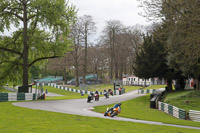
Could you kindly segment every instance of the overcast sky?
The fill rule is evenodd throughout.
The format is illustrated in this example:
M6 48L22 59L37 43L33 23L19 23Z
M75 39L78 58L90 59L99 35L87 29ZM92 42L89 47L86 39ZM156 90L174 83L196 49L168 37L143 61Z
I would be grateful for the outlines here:
M71 0L70 3L74 4L78 10L78 16L89 15L90 15L93 17L97 27L98 27L98 31L101 31L105 25L105 21L113 20L119 20L126 26L133 26L137 24L146 25L146 26L150 24L150 22L147 22L145 18L137 14L142 11L142 9L138 7L139 2L136 0Z
M96 23L97 28L97 33L93 39L99 37L100 33L103 29L105 26L105 21L114 20L118 20L122 22L125 26L133 26L137 24L144 25L146 26L150 24L150 22L147 22L145 18L137 14L139 13L143 10L142 9L138 7L139 2L136 0L69 0L70 4L71 4L75 5L78 10L78 16L89 15L91 15ZM7 30L5 33L8 34ZM14 28L15 27L11 28L14 29Z

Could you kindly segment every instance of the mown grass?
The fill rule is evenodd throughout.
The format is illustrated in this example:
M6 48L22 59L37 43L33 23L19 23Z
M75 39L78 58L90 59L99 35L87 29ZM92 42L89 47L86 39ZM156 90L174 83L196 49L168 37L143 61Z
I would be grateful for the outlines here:
M66 114L47 111L35 110L19 107L13 106L11 103L13 102L0 102L0 108L1 112L0 121L0 132L3 133L93 133L91 132L100 133L156 133L199 133L200 131L198 130L180 128L164 126L153 125L137 123L119 121L102 119L103 118L97 118Z
M88 90L90 91L94 91L98 90L99 92L103 92L105 88L106 90L110 89L114 90L114 86L109 84L99 84L97 85L88 85ZM126 92L139 89L140 88L142 87L140 86L123 86L123 89L124 87ZM70 88L79 89L79 87L68 87Z
M11 91L7 90L0 86L0 93L14 93Z
M167 103L175 106L188 111L189 110L199 110L200 112L200 91L198 90L193 90L191 91L182 91L170 93L168 93L166 98L164 102L166 102Z
M88 95L84 94L86 95L82 96L81 95L80 93L76 93L64 90L63 90L56 88L48 86L43 86L43 88L44 92L47 88L48 92L49 92L62 95L64 96L57 96L51 97L53 96L48 96L47 95L46 100L57 100L72 99L87 98ZM36 88L34 85L33 88Z
M165 88L167 86L165 85L152 85L150 86L149 86L143 89L144 90L150 89L154 89Z
M200 127L200 123L196 122L189 121L183 120L178 119L173 117L173 116L167 114L156 109L151 109L150 106L150 97L151 96L148 95L144 96L134 99L128 101L122 102L122 111L119 115L120 117L124 117L137 119L153 121L167 123L172 124L183 125ZM99 106L95 107L95 111L100 112L105 112L106 108L108 107L112 107L113 105L113 104L111 105Z

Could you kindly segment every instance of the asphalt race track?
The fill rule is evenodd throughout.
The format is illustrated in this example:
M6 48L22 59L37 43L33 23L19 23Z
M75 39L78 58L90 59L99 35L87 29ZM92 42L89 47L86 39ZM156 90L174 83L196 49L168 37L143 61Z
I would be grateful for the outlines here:
M196 129L200 130L200 127L195 127L176 125L170 124L166 124L159 122L148 121L142 120L133 119L120 117L116 117L116 116L112 118L110 117L106 117L103 115L103 111L102 113L97 113L91 110L94 106L107 105L124 101L136 98L145 95L143 94L137 94L137 90L133 91L131 91L126 93L122 95L114 96L109 96L111 97L107 99L104 97L100 97L99 101L92 101L91 103L87 103L87 99L80 99L64 100L44 101L39 101L25 102L21 102L13 103L13 105L28 108L41 110L50 111L63 113L72 114L86 116L103 118L106 119L110 119L122 121L127 121L132 122L149 124L160 125L170 126L179 127L185 128ZM123 109L123 105L122 103L122 107Z

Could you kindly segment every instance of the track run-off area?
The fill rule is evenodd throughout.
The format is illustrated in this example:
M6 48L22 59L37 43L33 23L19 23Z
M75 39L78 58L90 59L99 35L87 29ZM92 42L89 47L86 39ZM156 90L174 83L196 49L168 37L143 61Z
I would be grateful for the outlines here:
M132 91L131 91L124 94L123 95L111 96L107 99L104 97L100 97L99 101L92 101L91 103L87 103L87 99L80 99L62 100L42 101L22 102L17 102L12 104L16 106L23 107L33 109L48 111L64 113L78 115L93 117L97 117L105 119L109 119L121 121L126 121L131 122L148 124L159 125L177 127L184 128L195 129L200 130L200 127L184 126L181 125L167 124L160 122L149 121L134 119L120 117L116 116L112 118L110 117L106 117L102 114L104 113L98 113L91 110L96 106L107 105L120 102L125 101L136 98L142 96L144 96L144 94L137 94L138 91L136 90Z

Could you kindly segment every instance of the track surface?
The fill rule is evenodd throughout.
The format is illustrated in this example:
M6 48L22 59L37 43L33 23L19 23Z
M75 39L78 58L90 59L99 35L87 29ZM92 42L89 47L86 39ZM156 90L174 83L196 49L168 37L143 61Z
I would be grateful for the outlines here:
M25 102L13 103L13 105L28 108L41 110L50 111L63 113L72 114L86 116L103 118L106 119L110 119L122 121L126 121L133 122L149 124L160 125L170 126L177 127L185 128L196 129L200 130L200 127L182 126L180 125L166 124L159 122L147 121L143 120L129 119L131 118L115 117L114 118L108 117L104 117L102 113L97 113L91 110L94 106L107 105L136 98L144 95L140 94L137 94L137 90L135 90L122 95L116 96L109 96L111 97L107 99L104 97L100 97L100 100L98 101L92 101L92 103L86 103L87 99L79 99L65 100L45 101L41 101Z

